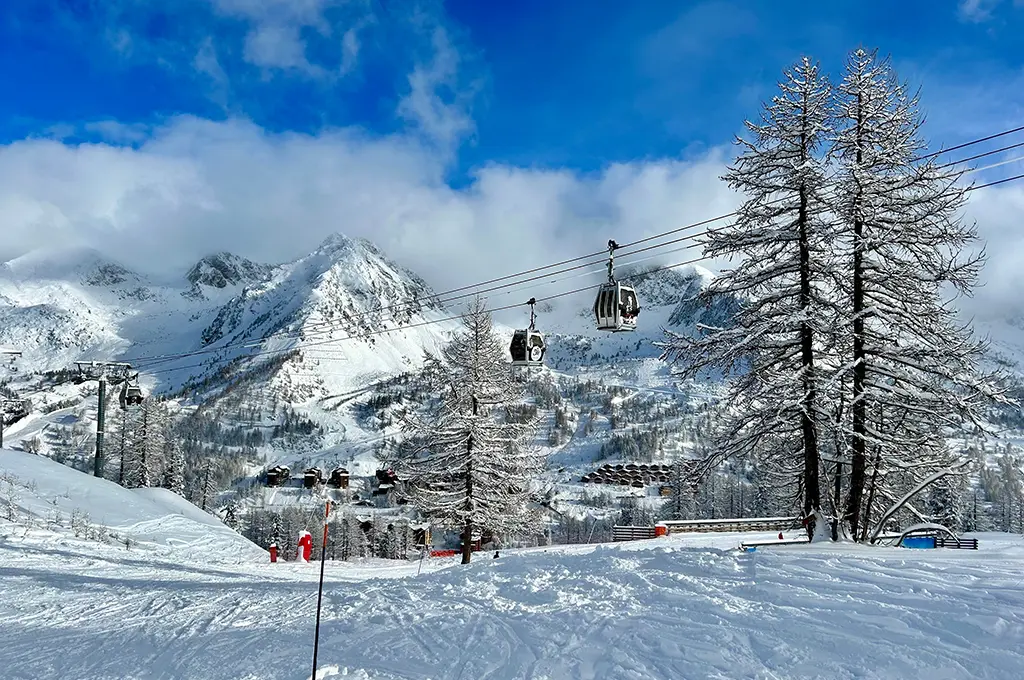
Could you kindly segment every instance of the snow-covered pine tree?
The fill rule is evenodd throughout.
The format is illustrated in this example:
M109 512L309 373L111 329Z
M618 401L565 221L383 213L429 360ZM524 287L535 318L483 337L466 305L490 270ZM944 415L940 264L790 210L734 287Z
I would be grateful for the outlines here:
M723 179L746 196L734 224L710 230L704 238L704 256L739 260L734 269L723 271L703 293L708 303L724 296L742 300L729 328L700 326L702 334L695 339L669 332L663 355L682 367L680 373L685 378L711 367L721 367L731 376L723 418L710 455L700 470L701 477L712 472L724 459L738 457L757 462L763 474L807 516L820 507L819 472L819 423L822 411L819 389L820 356L833 319L828 278L833 233L826 198L825 164L820 150L830 131L830 86L810 59L805 58L784 74L779 93L764 109L762 124L745 123L754 140L737 140L744 150Z
M695 496L693 484L693 480L690 476L688 467L683 460L677 460L672 466L668 482L671 487L671 494L668 501L664 503L661 509L661 518L667 520L685 520L694 518L695 510Z
M949 528L955 532L960 532L965 528L966 524L965 518L967 513L967 478L962 475L949 475L939 480L929 489L926 506L931 520Z
M125 485L133 488L140 487L150 487L160 484L163 468L163 456L166 444L168 416L163 404L153 399L147 399L138 408L138 412L133 417L135 425L128 461L125 466Z
M185 496L185 483L184 478L186 461L180 443L173 435L169 434L165 441L163 477L161 482L161 486L168 489L181 496Z
M360 519L354 514L350 513L346 513L344 517L344 525L342 530L344 533L344 542L345 550L343 559L360 559L367 556L369 548L369 542L365 532L362 528Z
M629 495L621 497L619 504L619 511L618 524L625 526L649 526L653 524L655 520L650 510L640 497Z
M504 406L522 398L522 386L512 380L504 345L493 331L491 317L478 297L463 318L463 327L442 350L440 358L431 360L426 368L440 399L427 416L408 415L403 424L409 444L397 463L399 475L407 480L404 493L425 516L438 525L461 530L463 541L463 563L470 563L473 536L485 529L500 537L525 533L536 520L529 503L530 481L543 463L536 449L525 444L536 424L511 421L505 417Z
M842 224L843 250L849 254L842 285L851 354L847 362L851 386L848 428L851 468L844 520L852 537L866 541L875 508L866 503L866 489L873 478L875 501L902 497L885 484L891 478L910 488L951 464L945 442L948 435L969 425L979 426L981 408L998 394L992 375L982 374L977 367L985 346L973 338L970 327L958 322L950 297L970 294L983 260L983 253L967 251L976 243L976 230L958 215L965 202L965 189L957 184L963 171L940 167L933 158L916 160L926 147L919 133L922 120L917 109L918 101L897 78L888 60L860 48L849 55L835 110L836 126L832 149L837 171L834 206ZM869 463L886 472L897 470L907 474L874 474Z
M133 445L135 434L134 410L130 411L122 408L116 401L111 401L108 406L106 422L114 425L111 436L106 439L104 450L107 465L110 470L108 478L116 480L121 486L126 486L126 472L131 465L134 452Z
M211 511L211 507L217 496L216 480L214 472L214 460L211 456L207 456L204 462L201 474L200 491L200 506L203 511Z

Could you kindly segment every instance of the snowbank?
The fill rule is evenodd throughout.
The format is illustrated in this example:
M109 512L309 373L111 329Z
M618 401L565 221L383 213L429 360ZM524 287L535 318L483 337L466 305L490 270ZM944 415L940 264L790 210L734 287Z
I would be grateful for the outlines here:
M226 526L219 520L166 489L126 489L113 482L97 478L37 455L0 449L0 479L11 480L0 483L0 518L7 519L9 501L15 506L16 522L55 530L71 530L72 516L76 523L104 527L135 544L165 552L183 550L196 554L204 554L203 560L236 561L267 560L266 552Z

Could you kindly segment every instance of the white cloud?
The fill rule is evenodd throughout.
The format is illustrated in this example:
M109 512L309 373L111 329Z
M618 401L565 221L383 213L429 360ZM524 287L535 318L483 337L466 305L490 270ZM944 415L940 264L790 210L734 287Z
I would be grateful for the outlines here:
M331 232L366 237L441 290L601 250L610 237L623 243L733 211L736 198L719 179L729 148L720 148L692 161L665 159L616 164L595 175L581 176L568 170L538 170L492 164L478 170L468 188L455 190L445 184L446 160L414 136L369 137L359 129L336 129L316 135L272 134L244 120L217 122L184 117L173 121L133 149L105 144L68 145L57 139L30 139L0 147L0 261L55 244L91 246L147 274L179 278L200 256L223 249L264 262L282 262L307 254ZM975 300L961 303L971 312L999 315L1017 307L1024 280L1024 230L1019 229L1024 207L1024 183L1012 183L971 193L968 216L976 220L990 256ZM587 279L575 279L529 293L540 296L585 284ZM695 250L664 255L653 262L676 263L699 255ZM137 129L104 124L109 135L137 135ZM492 298L495 305L518 301L519 292Z
M363 16L368 10L367 4L359 0L210 0L215 9L223 15L246 21L250 25L244 44L244 57L248 62L266 69L293 70L315 78L327 77L332 74L345 74L353 69L358 51L358 29L365 23ZM310 60L303 30L312 29L324 37L334 35L340 27L332 25L325 15L326 10L340 7L349 8L358 18L351 19L351 25L340 35L341 47L340 63L337 69L325 67Z
M342 62L340 68L341 75L345 75L354 69L359 54L360 44L357 27L346 30L342 37Z
M452 148L476 127L468 112L468 104L475 93L475 88L460 89L458 81L460 56L449 40L447 32L441 27L435 27L432 32L433 55L429 63L417 65L408 76L410 90L399 103L398 114L417 128L430 139L444 147Z
M986 21L991 18L992 12L1003 0L960 0L958 4L958 14L962 20L977 23L981 23Z
M270 134L246 121L215 122L183 117L158 130L150 140L135 149L100 144L69 146L55 140L26 140L0 148L0 261L52 244L92 246L145 273L180 278L195 260L211 251L228 250L260 261L281 262L306 254L331 232L368 237L401 263L418 272L440 290L602 249L610 237L625 242L732 210L731 192L716 178L724 168L719 151L692 162L665 160L615 165L596 176L583 178L569 171L542 171L495 165L480 169L468 189L454 190L444 183L445 164L434 149L409 136L370 138L357 129L334 130L315 136ZM664 256L673 263L687 258L685 253Z
M149 127L142 124L126 124L111 120L88 122L83 126L84 130L99 135L103 140L118 144L136 144L148 139Z
M319 75L323 72L308 61L305 54L305 45L300 36L299 26L293 25L282 25L266 23L256 27L249 32L245 40L244 53L246 60L258 66L285 69L298 69L307 72L311 75Z
M1018 315L1024 313L1024 303L1019 292L1024 289L1024 232L1021 228L1021 217L1024 213L1024 182L1013 182L980 190L971 193L967 216L977 223L979 234L985 244L987 260L980 277L984 285L976 290L974 300L963 305L983 317L1004 317L1011 313ZM979 178L978 183L986 182Z
M224 109L228 109L229 105L231 89L229 77L221 64L212 38L208 36L200 44L193 58L192 65L195 70L208 78L210 86L208 92L210 99L216 103Z

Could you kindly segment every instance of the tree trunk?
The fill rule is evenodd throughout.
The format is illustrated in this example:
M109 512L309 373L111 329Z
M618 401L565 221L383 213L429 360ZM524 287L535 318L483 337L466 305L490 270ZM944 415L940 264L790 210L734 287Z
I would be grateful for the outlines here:
M802 381L803 398L801 420L804 456L804 500L803 507L804 517L811 517L820 507L820 491L818 450L816 426L814 419L814 410L817 402L814 375L813 346L813 335L809 322L805 319L800 326ZM805 315L809 312L811 296L811 272L808 223L807 189L805 185L800 187L799 238L800 260L800 306ZM808 530L812 531L813 527L808 523Z
M471 544L472 536L472 520L467 519L465 525L462 536L463 540L462 551L462 564L469 564L471 561L472 548Z
M472 547L471 543L473 526L472 519L470 514L473 508L473 476L472 459L473 439L471 435L467 442L467 457L466 486L467 514L463 534L462 557L462 564L469 564L471 561ZM472 410L475 417L478 413L478 402L475 394L472 398Z
M851 467L849 492L846 519L853 537L859 536L858 528L861 521L861 504L865 482L866 462L866 445L867 405L865 401L865 387L866 375L864 329L864 276L863 253L864 249L863 228L863 218L859 213L861 200L859 195L854 207L852 270L853 358ZM863 112L861 98L858 94L858 132L856 161L858 168L863 161L860 134Z

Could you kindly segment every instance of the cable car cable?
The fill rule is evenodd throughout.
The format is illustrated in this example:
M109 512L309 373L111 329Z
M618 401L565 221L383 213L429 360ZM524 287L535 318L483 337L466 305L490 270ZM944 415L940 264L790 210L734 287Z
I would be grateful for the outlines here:
M588 263L511 283L482 290L475 291L443 300L441 298L452 293L466 291L553 268L606 254L608 250L604 250L488 280L480 283L467 285L431 295L423 299L441 304L483 293L534 281L544 277L589 266L596 263ZM738 212L733 212L706 219L624 244L618 247L624 248L637 245L736 216ZM1024 130L1024 125L973 140L942 150L913 158L910 162L916 162ZM941 169L998 153L1024 145L1024 142L938 166ZM364 313L363 317L386 310L409 308L421 301L408 302L382 306ZM134 361L152 364L156 360L165 357L137 357ZM167 359L182 358L193 355L189 353L182 355L166 355ZM236 346L258 346L268 338L264 338L254 344L248 343ZM680 241L676 239L653 247L662 247ZM319 327L334 328L331 322L324 322ZM766 203L770 205L787 199L782 198ZM624 256L644 251L638 250L622 255ZM312 325L306 330L316 330L318 326ZM988 169L994 166L969 171L970 172ZM684 238L697 238L698 234ZM223 349L227 349L226 344L216 350Z
M353 335L342 338L305 343L299 346L275 350L267 350L249 354L229 360L250 359L262 356L271 356L334 342L359 339L414 328L466 318L468 314L459 314L442 319L425 321L389 329L383 329L358 335ZM548 301L596 289L604 283L577 288L537 299L538 302ZM202 367L212 364L226 363L223 359L210 362L203 362L152 371L148 374L157 374L182 370L189 368ZM706 256L702 256L681 262L652 269L647 274L651 274L684 266L713 258ZM1024 173L1014 176L971 187L966 191L974 191L1018 180L1024 179ZM522 302L483 310L490 313L521 307Z
M305 333L271 335L257 340L247 341L243 343L230 343L216 347L210 347L188 352L150 357L143 356L132 359L133 363L141 367L150 366L150 367L184 358L219 352L235 348L243 349L262 346L267 340L280 339L284 340L293 339L302 340L306 338L317 337L339 329L335 324L322 324L308 327ZM514 282L452 297L445 300L446 303L484 293L492 292L506 288L518 287L525 283L530 283L548 277L597 265L599 261L593 261L546 274L527 278ZM662 248L683 241L694 240L701 236L719 230L715 229L708 229L703 232L680 237L661 243L648 246L631 251L622 255L624 257ZM720 219L720 217L706 220L633 242L618 248L624 248L630 245L646 242L679 231L708 223ZM1017 158L988 166L966 171L962 174L968 174L988 169L1021 159ZM985 156L1019 146L1024 145L1023 143L998 150L977 155L971 159ZM995 185L992 183L973 187L965 189L966 192ZM376 310L372 310L362 315L364 319L375 313L389 307L382 307ZM959 164L965 161L954 161L937 167L944 168ZM627 265L653 258L648 257L626 263ZM513 278L519 275L511 275L503 278ZM469 288L474 286L465 286L461 289ZM786 199L780 199L772 202L778 202ZM530 271L536 271L542 268L536 268ZM400 305L392 305L391 307L397 307ZM432 297L440 297L439 294ZM311 329L315 332L307 332Z
M221 351L236 347L243 348L260 346L268 340L277 339L301 339L316 336L335 331L338 327L332 324L327 323L322 325L307 327L307 331L311 329L324 328L328 330L296 335L272 335L256 340L239 343L230 343L216 347L210 347L192 351L148 357L141 356L131 359L133 363L139 365L154 366L182 358ZM570 267L534 277L511 283L457 296L444 300L444 302L450 302L479 294L492 292L506 288L516 287L526 283L537 281L556 274L579 269L599 263L595 261ZM696 222L627 244L623 248L633 245L647 242L670 235L675 232L712 222L736 214L729 214ZM719 229L706 229L705 231L684 237L679 238L663 243L653 245L625 253L624 257L664 247L685 241L693 240ZM949 167L1004 151L1017 146L1024 145L1024 141L1019 144L1015 144L969 158L962 161L954 161L938 167L940 168ZM557 263L543 267L539 267L516 274L510 274L506 277L489 281L498 281L515 278L522 274L556 266L561 263ZM1020 159L1014 159L1005 162L966 171L964 174L969 174L1015 161ZM383 306L361 315L365 318L376 312L389 308L400 307L401 304ZM983 188L994 184L990 183L973 187L968 187L968 191L978 188ZM472 286L465 286L457 290L465 290L478 287L489 282ZM1005 133L1001 133L983 138L988 139L1022 129L1023 127ZM562 263L586 258L591 256L583 256L569 260L563 260ZM437 299L444 293L434 295L426 299ZM402 303L407 306L411 303ZM627 262L631 264L635 262Z

